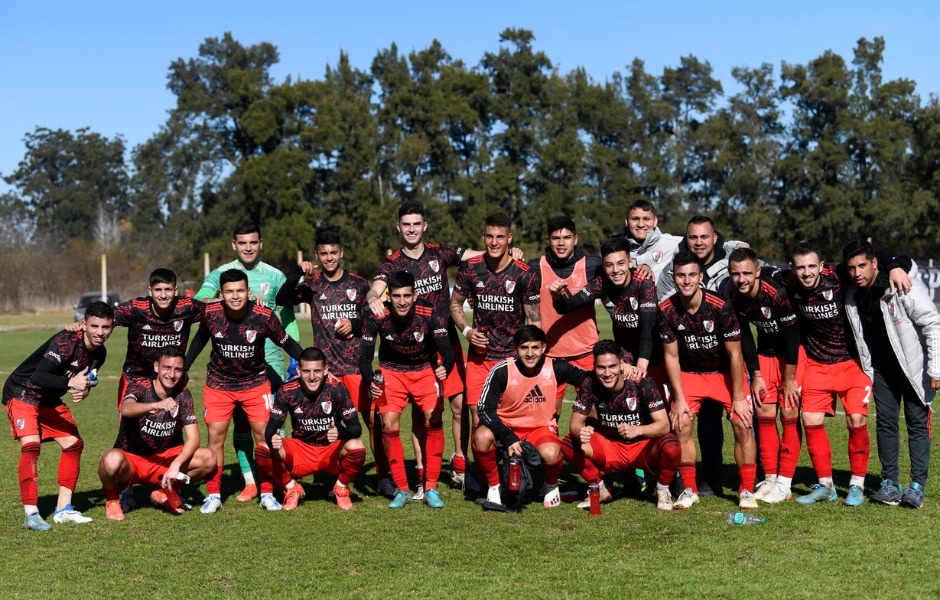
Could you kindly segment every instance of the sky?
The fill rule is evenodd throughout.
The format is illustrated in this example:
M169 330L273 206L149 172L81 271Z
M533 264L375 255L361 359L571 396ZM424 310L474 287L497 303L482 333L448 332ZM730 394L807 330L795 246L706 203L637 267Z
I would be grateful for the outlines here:
M562 74L582 65L596 81L604 81L639 57L653 75L690 54L710 63L728 95L736 89L730 74L732 67L772 63L778 75L781 62L804 64L830 49L850 61L858 38L885 37L884 79L906 78L915 81L921 97L940 93L940 73L935 64L940 48L936 27L940 21L940 3L923 1L739 2L621 1L617 2L489 1L314 2L165 0L161 2L7 2L0 3L0 71L4 79L0 99L0 175L10 175L25 155L24 136L38 127L72 130L85 127L106 137L122 136L129 149L147 140L165 120L176 99L166 88L168 67L175 59L196 57L201 41L230 32L243 46L267 41L279 48L280 62L272 71L275 81L291 78L319 79L345 50L353 66L367 70L378 51L396 43L403 53L424 48L437 38L451 56L475 66L486 52L498 52L500 31L508 27L532 29L535 49L545 52ZM11 188L0 181L0 192Z

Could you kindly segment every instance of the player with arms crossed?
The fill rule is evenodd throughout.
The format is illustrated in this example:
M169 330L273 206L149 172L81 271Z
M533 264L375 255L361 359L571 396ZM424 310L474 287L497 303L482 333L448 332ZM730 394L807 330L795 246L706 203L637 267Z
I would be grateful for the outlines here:
M38 513L37 465L42 441L54 440L62 449L58 470L58 499L53 518L55 523L86 523L92 520L73 508L71 501L80 470L80 459L84 444L70 410L62 401L62 396L68 391L73 402L79 402L87 397L96 378L92 377L104 363L107 353L104 344L112 332L113 310L106 302L96 301L89 305L84 314L85 331L63 331L50 338L11 373L3 386L2 403L6 409L13 437L22 444L18 470L20 492L25 513L24 528L44 532L52 528Z
M219 280L223 301L206 306L204 319L191 344L186 357L187 369L211 339L212 347L204 391L205 420L208 430L208 445L217 457L216 471L207 483L208 496L201 509L202 514L214 514L221 506L221 479L224 462L224 443L233 413L237 405L241 405L246 414L256 443L264 442L264 431L274 397L270 383L266 376L265 343L269 338L286 350L292 358L299 358L302 348L289 336L274 312L249 300L248 280L245 271L230 269L222 273Z
M177 493L184 481L205 479L216 470L216 455L207 448L200 448L200 435L192 396L185 385L184 356L182 348L175 346L167 346L159 350L157 359L152 366L157 378L142 383L136 379L128 386L122 404L122 433L119 447L110 450L103 455L99 464L98 474L103 486L106 502L106 517L112 520L124 520L124 513L118 493L133 483L158 487L151 494L151 503L174 515L183 514L185 505Z
M697 255L682 251L674 256L672 276L677 292L659 304L658 321L664 350L666 370L674 397L670 416L673 429L677 434L682 447L680 471L685 488L675 502L675 509L688 509L699 501L695 475L696 448L692 435L692 426L702 401L710 398L722 405L731 421L735 439L735 456L740 477L739 504L741 508L755 508L757 504L752 494L756 472L756 445L751 431L753 408L744 387L744 364L741 352L741 330L731 304L715 293L701 288L702 271Z
M256 446L255 456L261 476L261 507L272 511L281 510L282 506L273 496L274 486L284 490L283 510L294 510L305 495L302 486L293 480L324 471L338 476L332 490L337 504L344 511L352 508L348 486L354 481L365 461L365 448L360 439L361 429L355 405L343 384L329 382L326 373L326 356L318 348L306 348L300 356L299 377L283 385L279 391L264 433L265 442ZM292 437L282 439L280 431L289 415L292 422Z
M404 463L404 452L400 437L400 416L410 400L421 409L424 428L427 465L424 501L432 508L444 508L437 489L445 443L442 422L443 405L438 382L444 382L454 366L454 357L446 331L438 327L430 304L416 297L414 276L400 270L388 276L389 301L381 318L369 313L364 320L359 362L362 378L370 387L382 424L382 442L397 489L388 508L400 509L412 500ZM375 346L380 338L379 367L386 381L380 386L375 382L372 368Z
M235 226L231 246L236 255L236 259L219 267L208 274L193 299L207 301L221 296L220 276L225 270L236 269L246 272L251 300L256 304L274 311L278 308L275 299L286 278L281 271L260 260L263 243L260 226L252 221L242 221ZM257 497L258 492L252 471L252 433L243 410L237 406L234 416L234 430L232 442L245 482L245 487L237 497L238 502L247 502ZM273 391L279 387L287 375L283 354L276 344L269 339L265 347L265 357L267 365L267 375ZM282 307L278 312L283 326L294 340L301 339L292 307Z

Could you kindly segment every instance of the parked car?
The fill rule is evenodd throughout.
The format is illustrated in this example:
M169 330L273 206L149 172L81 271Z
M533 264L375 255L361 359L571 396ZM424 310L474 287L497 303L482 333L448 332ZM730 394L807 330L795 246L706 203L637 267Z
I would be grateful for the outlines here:
M88 292L81 295L79 301L74 307L74 321L78 321L82 319L87 308L92 302L101 300L101 291L96 292ZM107 302L112 306L117 306L120 302L118 294L110 290L107 294Z

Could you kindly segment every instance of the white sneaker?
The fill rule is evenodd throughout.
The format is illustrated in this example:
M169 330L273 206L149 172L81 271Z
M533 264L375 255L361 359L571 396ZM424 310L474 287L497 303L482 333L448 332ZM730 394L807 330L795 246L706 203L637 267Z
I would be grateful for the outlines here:
M200 510L201 514L214 514L221 508L222 504L220 497L212 493L211 495L207 496Z
M689 509L694 505L699 503L699 497L697 493L693 492L691 488L685 488L680 494L676 500L673 507L677 510L685 510Z
M763 501L768 504L773 504L786 502L787 500L791 499L792 495L790 488L784 486L777 482L766 496Z
M391 498L395 495L396 490L395 486L390 478L383 478L379 479L377 487L377 493L383 496Z
M607 489L603 481L599 484L600 492L600 502L603 503L609 502L611 500L612 496L611 492ZM590 508L590 499L588 496L584 501L580 502L577 506L577 508L586 510Z
M756 499L754 493L747 490L742 490L739 494L739 509L753 509L759 507Z
M765 499L770 493L775 483L776 476L768 476L765 480L758 483L754 489L754 499L761 501L765 501Z
M259 503L262 508L268 511L278 511L282 510L282 506L275 498L272 494L266 493L261 495L260 503Z
M657 488L656 492L657 498L657 508L666 511L672 511L674 507L674 503L671 492L668 487L664 488Z
M420 502L424 500L425 496L425 491L423 486L419 485L417 488L416 493L412 496L412 500L416 502Z
M502 504L499 485L493 486L488 489L486 500L489 502L496 504Z
M73 523L82 524L92 522L92 519L84 516L81 512L72 508L71 503L62 509L55 511L53 517L53 521L58 524L65 523Z
M561 502L560 492L557 484L551 487L548 492L544 495L543 504L545 507L552 508L560 506Z

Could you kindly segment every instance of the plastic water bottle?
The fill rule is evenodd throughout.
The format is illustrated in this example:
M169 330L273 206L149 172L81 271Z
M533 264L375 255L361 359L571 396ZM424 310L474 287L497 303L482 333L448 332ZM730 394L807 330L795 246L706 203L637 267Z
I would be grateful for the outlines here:
M97 369L93 369L86 373L86 377L89 381L90 387L94 387L98 385L99 381L97 375Z
M589 514L593 516L597 516L601 515L600 496L600 487L599 482L593 481L588 485L589 509Z
M513 455L509 457L508 464L509 478L508 489L512 491L519 491L521 487L521 477L522 459L517 455Z
M726 513L726 523L730 525L760 525L766 523L766 518L758 517L754 515L741 512L734 513Z

